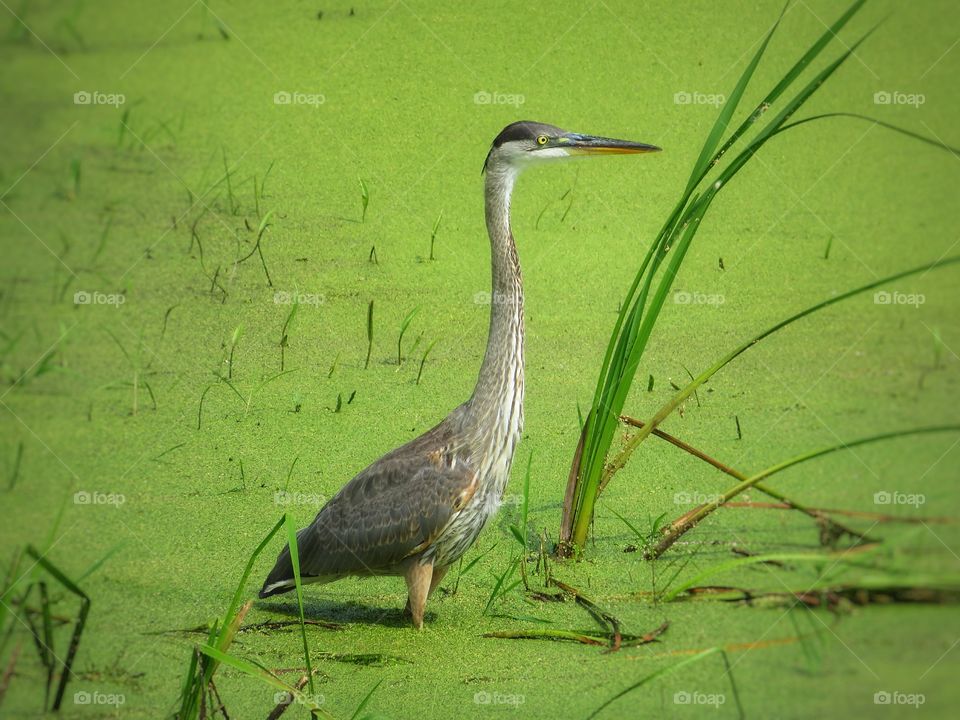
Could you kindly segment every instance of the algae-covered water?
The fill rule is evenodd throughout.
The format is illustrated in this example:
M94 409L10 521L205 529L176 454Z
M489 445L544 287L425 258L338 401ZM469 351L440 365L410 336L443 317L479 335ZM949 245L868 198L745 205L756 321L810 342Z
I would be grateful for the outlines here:
M305 590L306 617L339 625L307 627L323 707L346 719L376 685L364 712L395 718L581 718L649 674L714 647L723 650L642 685L606 707L598 717L948 717L959 702L958 529L956 525L958 436L950 431L861 446L791 469L768 484L806 505L855 512L835 517L883 542L868 569L792 559L723 568L744 553L824 553L816 523L800 513L760 506L769 499L755 491L708 519L654 565L632 551L639 540L618 515L645 532L733 483L702 462L651 437L603 494L583 561L552 562L552 575L586 594L636 636L670 623L657 642L613 652L581 643L484 637L490 632L544 630L600 631L583 606L496 587L520 548L508 526L518 522L525 467L530 463L529 531L556 540L569 464L618 307L650 242L680 194L715 114L782 6L780 2L443 3L420 1L86 3L26 1L3 4L0 51L0 368L0 549L5 575L24 578L8 604L0 658L3 718L43 717L46 670L29 627L43 624L39 589L20 599L30 581L44 581L50 593L55 657L65 657L78 600L21 550L30 544L85 591L92 605L60 716L154 718L172 715L200 629L225 612L250 554L284 511L304 525L344 482L383 453L432 426L471 392L486 340L489 275L480 170L491 139L509 121L527 119L660 145L659 155L562 163L527 173L516 190L513 222L525 275L527 330L526 424L504 508L465 559L470 571L450 574L417 634L400 615L406 591L398 579L351 580ZM626 410L647 418L685 381L752 334L820 300L903 269L958 254L957 156L861 121L827 120L798 128L770 142L714 203L666 303ZM945 267L839 303L763 341L713 378L663 428L748 475L802 452L886 431L955 423L960 396L957 270ZM957 146L960 11L953 2L869 2L825 55L833 58L876 22L888 18L801 113L860 112ZM295 620L296 602L287 596L254 603L230 652L260 662L291 684L304 674L302 644ZM744 102L751 108L847 5L825 0L792 4ZM857 602L836 595L811 612L788 594L835 583L870 586L879 565L942 602ZM231 718L267 717L276 689L223 667L216 684ZM664 604L652 594L688 582L780 595L729 603L708 594ZM279 535L258 560L246 588L252 598L282 544ZM552 593L533 555L526 564L532 590ZM374 302L372 357L366 369L368 303ZM399 348L400 326L416 308ZM308 717L296 704L283 717Z

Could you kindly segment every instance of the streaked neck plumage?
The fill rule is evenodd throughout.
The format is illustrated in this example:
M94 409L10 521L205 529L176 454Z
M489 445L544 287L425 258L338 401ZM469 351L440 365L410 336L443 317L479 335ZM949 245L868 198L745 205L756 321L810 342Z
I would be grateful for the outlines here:
M492 283L490 298L490 319L488 343L475 390L468 404L468 412L478 440L482 440L504 460L508 470L523 423L523 346L524 340L522 279L519 261L510 226L510 203L517 170L506 163L492 163L487 169L485 180L485 214L491 249Z

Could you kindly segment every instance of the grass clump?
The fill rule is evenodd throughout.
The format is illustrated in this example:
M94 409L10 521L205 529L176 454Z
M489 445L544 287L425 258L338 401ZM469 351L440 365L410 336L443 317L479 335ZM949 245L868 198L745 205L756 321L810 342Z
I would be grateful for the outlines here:
M871 33L872 29L851 43L843 43L845 50L785 101L780 100L865 3L857 0L812 44L745 119L730 133L735 112L789 5L783 11L764 38L722 107L706 140L682 194L648 250L621 306L601 367L593 399L571 465L560 532L559 554L569 556L581 552L585 547L597 499L613 473L622 466L623 458L667 416L660 411L627 445L616 458L609 457L623 409L655 325L683 261L714 199L768 141L788 130L814 120L842 116L863 117L844 113L820 115L790 122L791 118L826 81L851 57ZM667 414L677 408L699 385L692 383L672 400ZM865 119L944 149L942 144L882 122ZM735 144L757 126L757 132L737 154L730 152ZM774 115L762 128L761 120Z

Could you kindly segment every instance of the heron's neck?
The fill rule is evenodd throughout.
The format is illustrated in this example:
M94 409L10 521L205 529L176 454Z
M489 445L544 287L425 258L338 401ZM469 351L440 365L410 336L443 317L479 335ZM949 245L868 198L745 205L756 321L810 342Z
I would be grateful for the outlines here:
M510 203L516 172L511 168L489 167L485 177L485 209L486 223L491 245L492 285L490 297L490 320L488 342L475 390L469 403L470 413L480 427L491 429L496 428L495 439L510 446L509 455L522 426L523 380L523 296L521 270L510 226Z

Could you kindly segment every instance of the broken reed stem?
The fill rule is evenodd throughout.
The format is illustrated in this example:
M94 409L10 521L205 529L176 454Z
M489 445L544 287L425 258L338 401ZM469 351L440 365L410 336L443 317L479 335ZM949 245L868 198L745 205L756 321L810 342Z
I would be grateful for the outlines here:
M849 441L807 452L771 466L745 479L723 493L715 500L695 508L673 523L665 532L662 538L656 545L645 552L646 560L656 559L668 549L683 535L695 527L707 516L741 493L755 486L767 477L805 462L837 452L880 441L922 434L960 431L960 425L939 425L884 433Z
M872 542L869 537L835 521L826 515L824 511L801 504L765 485L757 483L753 486L765 494L809 516L821 524L828 525L824 530L828 538L846 534L863 542ZM748 479L747 475L717 460L679 439L655 427L651 433L705 462L724 473L742 482ZM700 505L671 523L670 530L676 529L688 520L689 516L699 510ZM622 414L621 421L628 425L643 429L645 422Z
M578 476L586 435L586 424L583 425L569 473L563 504L563 509L559 540L555 552L559 558L571 558L577 550L572 542L572 536L574 504L578 481Z

